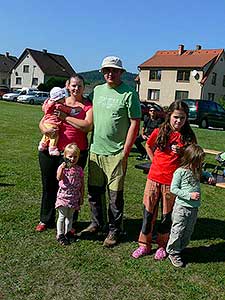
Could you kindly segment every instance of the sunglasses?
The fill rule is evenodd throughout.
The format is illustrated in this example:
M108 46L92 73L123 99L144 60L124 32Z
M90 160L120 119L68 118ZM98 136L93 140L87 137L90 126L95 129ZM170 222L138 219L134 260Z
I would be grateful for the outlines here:
M102 69L102 73L105 74L112 72L110 73L116 73L121 72L121 69L117 68L114 68L106 67Z

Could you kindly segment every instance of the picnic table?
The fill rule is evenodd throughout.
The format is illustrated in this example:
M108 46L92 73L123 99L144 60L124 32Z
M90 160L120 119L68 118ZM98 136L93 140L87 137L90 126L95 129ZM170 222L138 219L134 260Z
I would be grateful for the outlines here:
M218 187L225 188L225 178L223 172L224 168L218 165L209 163L204 163L203 168L203 170L208 171L210 168L210 171L215 179L216 179L216 186ZM149 161L147 162L143 162L135 165L135 168L142 170L143 170L143 173L147 174L150 168L151 162ZM216 155L222 152L220 151L208 149L204 149L204 152L207 154L211 154Z

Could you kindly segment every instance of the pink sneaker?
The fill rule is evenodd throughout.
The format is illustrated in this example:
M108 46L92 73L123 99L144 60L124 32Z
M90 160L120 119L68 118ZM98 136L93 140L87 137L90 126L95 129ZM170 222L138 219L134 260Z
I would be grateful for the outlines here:
M162 260L166 258L167 256L167 254L164 248L163 247L159 247L161 248L158 248L155 254L155 255L154 259L157 260Z
M137 259L143 256L150 254L150 252L151 250L146 247L142 246L138 247L132 254L132 257L136 259Z

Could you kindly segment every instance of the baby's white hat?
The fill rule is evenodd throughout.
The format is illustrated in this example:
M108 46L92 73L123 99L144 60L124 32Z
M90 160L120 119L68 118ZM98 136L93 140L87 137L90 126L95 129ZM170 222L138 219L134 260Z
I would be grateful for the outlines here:
M65 98L65 93L64 89L63 89L59 87L55 87L51 89L50 94L50 99L54 101L58 101L64 98Z

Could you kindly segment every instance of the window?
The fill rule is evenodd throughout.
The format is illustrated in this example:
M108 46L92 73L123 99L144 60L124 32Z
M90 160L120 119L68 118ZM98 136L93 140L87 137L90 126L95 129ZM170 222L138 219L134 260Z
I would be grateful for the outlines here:
M214 101L215 95L214 93L208 93L208 100L210 100Z
M225 74L223 77L223 87L225 87Z
M16 85L21 85L22 83L22 78L20 77L16 77Z
M224 113L225 112L223 108L224 107L221 107L218 103L217 105L217 109L219 113Z
M212 104L211 102L209 106L208 104L208 108L207 111L210 112L216 113L217 111L217 106L215 102L212 102Z
M161 79L161 70L150 70L149 79L151 81L160 81Z
M2 79L2 84L5 85L7 84L7 79Z
M212 85L216 85L216 79L217 75L214 71L212 74L212 82L211 80Z
M32 85L37 86L38 84L38 78L33 78L32 81Z
M175 93L175 100L179 100L188 98L189 92L187 91L178 91L178 89Z
M159 100L160 96L160 90L156 89L148 89L148 93L147 98L149 100Z
M190 79L190 71L189 71L179 70L181 71L177 71L177 82L182 81L189 81Z
M29 73L29 65L24 65L23 68L23 73Z

